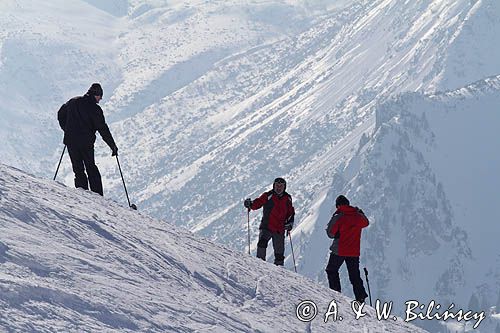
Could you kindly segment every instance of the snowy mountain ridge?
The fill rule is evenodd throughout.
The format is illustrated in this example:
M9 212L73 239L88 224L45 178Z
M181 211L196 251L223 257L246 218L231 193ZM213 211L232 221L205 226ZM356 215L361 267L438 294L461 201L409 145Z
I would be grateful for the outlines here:
M0 165L0 308L1 312L0 329L11 332L51 332L55 331L74 332L88 331L129 332L329 332L333 329L345 332L425 332L400 320L376 321L374 308L365 308L367 316L355 321L348 298L319 285L308 279L284 269L201 239L186 230L130 210L90 192L68 188L52 181L38 179L13 168ZM344 320L324 322L320 312L316 319L306 324L297 319L295 307L303 300L313 300L321 311L326 313L329 303L334 299Z
M413 295L446 303L453 303L485 309L495 308L500 294L500 255L497 244L500 227L497 223L489 224L490 220L499 221L500 215L494 209L497 198L498 171L500 158L492 153L497 145L495 128L500 121L498 110L500 103L500 76L494 76L454 91L430 95L418 93L404 93L376 106L376 126L371 136L363 139L357 154L344 166L330 187L333 193L346 193L357 202L363 202L362 208L369 214L372 224L365 234L362 255L364 263L372 268L377 290L374 294L383 299L406 299ZM494 330L497 324L494 320L489 324L485 331ZM439 330L438 325L426 326L430 331ZM303 257L312 255L305 246ZM314 271L315 267L308 267L305 271ZM482 127L483 131L469 130ZM429 275L429 271L442 273ZM487 163L477 163L485 158Z
M323 227L331 215L335 196L343 192L367 212L374 223L364 234L362 258L370 270L381 269L374 274L374 294L392 299L407 298L405 284L410 283L417 296L434 296L487 310L497 301L499 259L496 239L498 215L491 207L496 207L500 183L494 143L498 141L498 121L493 105L500 68L500 15L500 2L495 0L455 1L424 0L328 1L138 1L53 1L49 3L7 0L0 2L0 138L3 143L0 159L6 163L51 178L62 150L61 135L54 113L68 98L84 93L91 82L100 81L105 89L103 108L120 150L120 159L132 199L144 213L173 222L241 252L247 252L246 214L241 201L267 191L274 176L284 176L295 202L297 221L293 236L300 273L324 283L328 244ZM97 140L97 159L104 178L105 196L126 203L115 160L109 157L109 148ZM68 157L64 157L60 178L69 186L73 182ZM251 213L251 249L255 248L260 214ZM430 230L434 218L437 230Z

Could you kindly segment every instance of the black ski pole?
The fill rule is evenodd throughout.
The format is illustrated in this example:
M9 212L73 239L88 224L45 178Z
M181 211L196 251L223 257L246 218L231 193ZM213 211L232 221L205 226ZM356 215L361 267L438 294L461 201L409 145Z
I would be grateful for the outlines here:
M289 237L290 243L292 254L293 261L294 265L294 269L297 274L297 271L295 259L293 247L292 241L291 234L289 230L287 230L287 233Z
M248 254L251 255L250 250L250 231L249 220L250 208L248 208L247 213L247 218L248 234Z
M370 288L368 276L368 271L366 267L364 267L365 276L368 288L370 302L370 306L372 306L372 301Z
M65 145L62 152L57 168L53 179L54 180L56 179L60 165L64 154L66 149L66 145Z
M119 161L118 156L117 154L116 157L116 158L120 173L122 180L126 195L129 206L131 208L135 210L137 210L137 206L134 204L130 204L130 202L127 189L125 183L123 175Z

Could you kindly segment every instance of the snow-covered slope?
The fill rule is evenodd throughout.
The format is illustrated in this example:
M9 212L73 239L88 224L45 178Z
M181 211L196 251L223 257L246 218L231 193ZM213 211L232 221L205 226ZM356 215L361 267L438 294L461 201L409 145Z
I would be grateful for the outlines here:
M476 144L469 152L475 159L467 159L454 146L454 142L467 143L464 136L449 135L449 131L458 131L439 119L422 133L406 129L397 132L398 121L382 127L393 115L394 96L407 92L419 92L401 97L402 101L413 98L427 100L425 93L440 96L440 91L457 89L500 72L500 4L498 0L450 1L433 0L299 1L227 1L87 0L39 2L23 0L0 1L0 161L51 178L62 149L62 134L55 120L55 112L66 99L85 92L91 82L102 81L105 92L103 107L120 150L120 158L132 201L145 213L176 223L238 251L246 253L246 217L241 200L261 194L276 176L285 176L295 201L298 225L293 234L301 273L323 282L328 245L323 228L330 216L335 196L344 190L377 221L389 219L396 225L405 210L414 212L437 199L431 215L419 222L424 229L433 217L443 230L409 236L409 225L386 233L398 241L387 240L379 222L366 232L365 247L388 254L382 266L387 268L375 289L379 296L403 297L401 285L413 279L415 289L431 296L438 280L452 265L445 260L455 260L458 280L449 285L454 300L471 300L485 310L494 301L498 258L494 258L491 271L484 271L484 251L497 252L493 237L498 217L488 206L496 206L498 178L491 170L491 153L476 148L500 141L493 121L485 131L480 116L466 128ZM105 195L121 202L126 202L115 160L109 157L109 149L98 139L98 163L104 176ZM484 238L469 220L476 218L468 201L477 203L488 234ZM411 275L417 257L429 259L428 280ZM393 142L398 137L397 152L406 151L398 168L381 173L393 157ZM60 178L69 184L73 182L68 157L64 158ZM252 249L256 242L259 214L251 213ZM426 141L418 135L430 136L430 130L440 140L425 149ZM423 102L413 106L420 113L430 105ZM394 176L405 167L412 176ZM370 267L380 263L365 253ZM371 170L360 162L374 158ZM386 126L392 129L387 137L379 134ZM392 283L387 287L386 272L391 272ZM461 109L462 96L451 106ZM394 190L416 188L401 195ZM419 142L417 147L405 146L405 142ZM404 248L405 257L393 255ZM467 170L478 169L476 178ZM454 122L465 128L463 119ZM435 261L430 249L437 249Z
M345 332L424 332L400 320L376 321L374 309L367 309L367 316L356 321L350 308L349 299L290 271L211 243L194 235L187 230L148 217L87 191L71 189L54 182L35 178L15 169L0 164L0 329L9 332L33 331L42 332L134 332L329 332L333 330ZM295 306L306 299L315 301L321 311L326 312L329 302L335 299L343 317L342 321L324 323L321 315L309 324L303 323L295 317Z

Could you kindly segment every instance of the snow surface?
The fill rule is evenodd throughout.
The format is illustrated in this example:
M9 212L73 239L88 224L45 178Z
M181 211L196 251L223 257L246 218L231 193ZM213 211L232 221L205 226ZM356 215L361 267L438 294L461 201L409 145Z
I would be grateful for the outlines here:
M335 195L345 193L368 213L374 224L364 232L362 262L373 272L373 294L386 300L444 296L466 308L475 297L483 310L495 305L500 295L499 279L500 253L496 239L498 195L498 128L497 113L479 93L492 88L485 78L500 74L500 1L494 0L257 1L84 0L39 2L24 0L2 0L0 4L0 161L51 179L62 149L61 136L54 114L65 100L85 92L91 82L102 82L105 97L101 103L120 150L120 158L131 199L144 213L182 226L239 252L247 252L246 214L241 203L245 197L256 197L268 189L276 176L286 177L297 213L293 238L300 273L324 284L328 242L323 230L332 212ZM98 138L96 148L106 196L122 203L126 200L115 160L109 157L109 148ZM71 187L73 175L66 155L58 178ZM251 250L255 250L260 214L251 213ZM432 95L440 96L446 90L457 96L446 104L446 116ZM463 96L460 90L477 81L484 82ZM481 212L481 228L475 228L477 217L471 203ZM400 105L411 107L417 117L402 113ZM428 229L434 221L438 230L415 232L416 228ZM443 326L433 322L432 332L443 331ZM486 102L469 106L468 97ZM285 267L293 268L289 252ZM404 212L416 213L420 218L409 218ZM431 211L419 214L432 204Z
M367 309L367 316L355 321L347 297L319 285L313 281L284 269L212 243L193 234L187 230L128 209L91 192L67 187L55 182L38 179L13 168L0 165L0 309L0 329L10 332L104 332L300 332L425 332L400 320L376 321L374 308ZM321 314L308 325L295 318L295 306L305 299L315 301L321 311L326 312L330 301L335 300L343 317L342 321L324 323Z

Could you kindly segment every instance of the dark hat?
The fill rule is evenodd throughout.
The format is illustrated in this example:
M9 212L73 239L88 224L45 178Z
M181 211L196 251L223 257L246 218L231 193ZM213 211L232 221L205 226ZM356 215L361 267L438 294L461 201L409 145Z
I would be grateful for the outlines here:
M284 188L286 191L286 182L284 178L280 177L279 177L275 179L273 183L280 183L285 185Z
M89 89L87 93L88 94L94 96L103 96L103 90L100 84L98 83L93 83Z
M337 207L343 205L349 205L350 203L348 199L343 195L339 195L336 199L336 203L335 203Z

